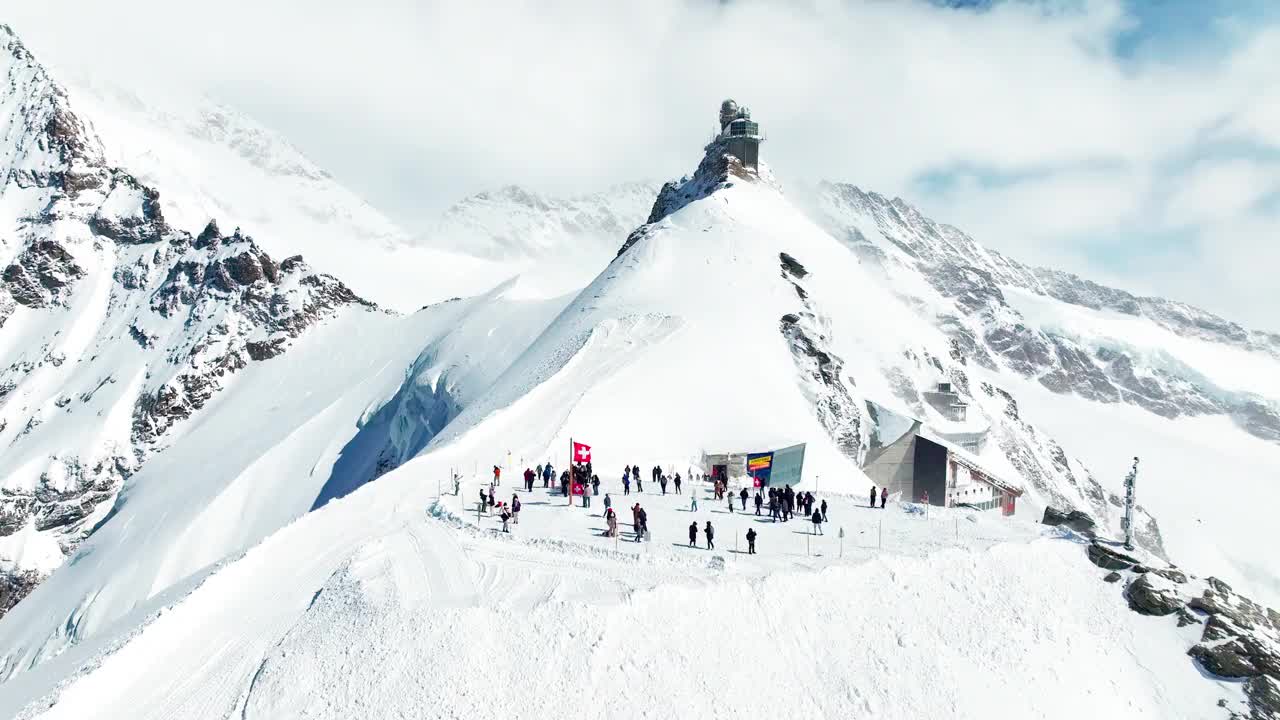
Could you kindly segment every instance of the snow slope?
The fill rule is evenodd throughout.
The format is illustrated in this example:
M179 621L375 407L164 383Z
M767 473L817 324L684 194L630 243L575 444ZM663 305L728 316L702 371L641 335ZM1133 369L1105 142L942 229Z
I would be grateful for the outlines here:
M949 335L955 356L966 362L971 385L991 384L1010 393L970 393L991 414L1011 412L1047 432L1105 488L1102 507L1116 508L1133 456L1141 457L1138 501L1159 519L1166 549L1174 560L1208 568L1268 602L1280 602L1280 566L1275 563L1268 534L1271 510L1280 499L1274 479L1280 471L1280 337L1248 329L1194 307L1159 298L1140 297L1050 269L1028 267L982 246L958 229L931 220L906 203L847 185L827 184L820 187L808 208L822 226L845 242L882 281Z
M215 217L223 226L245 228L267 252L282 257L299 254L320 271L341 276L356 293L386 307L409 313L427 304L483 292L516 273L479 254L452 250L445 246L411 242L406 232L343 186L277 134L235 109L178 88L119 84L123 81L83 75L70 77L67 92L78 113L89 120L103 139L107 161L128 169L145 184L164 189L160 201L165 214L176 227L196 230Z
M1218 697L1238 698L1231 684L1204 681L1184 657L1179 635L1156 630L1154 620L1126 612L1114 587L1100 583L1074 542L1039 538L1035 526L1021 523L995 544L965 527L965 539L942 551L914 547L951 518L926 521L891 509L886 524L899 528L897 551L883 552L851 542L841 559L827 536L823 558L764 545L758 556L688 549L660 528L688 517L671 498L643 496L659 528L651 544L596 544L580 530L587 511L531 501L514 537L495 534L490 519L478 533L441 510L427 514L431 494L407 467L369 488L307 516L209 577L184 597L151 607L142 626L90 642L39 670L0 686L0 707L23 718L108 717L380 718L545 716L732 717L761 713L811 717L989 717L993 714L1045 717L1202 717L1213 714ZM832 514L859 512L838 500ZM67 673L65 684L53 687L54 671Z

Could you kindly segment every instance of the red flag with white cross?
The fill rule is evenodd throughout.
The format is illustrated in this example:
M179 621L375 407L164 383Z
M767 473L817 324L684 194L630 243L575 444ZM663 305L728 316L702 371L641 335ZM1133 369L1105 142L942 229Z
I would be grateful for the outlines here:
M573 444L573 462L583 464L591 461L591 446L574 441Z

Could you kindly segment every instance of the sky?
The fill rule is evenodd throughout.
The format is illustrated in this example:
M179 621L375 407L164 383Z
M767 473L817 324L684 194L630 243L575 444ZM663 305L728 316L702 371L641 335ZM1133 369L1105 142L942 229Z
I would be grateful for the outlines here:
M1252 326L1280 332L1280 90L1280 3L1263 0L654 0L608 3L585 0L366 0L231 0L200 4L153 0L47 0L6 8L3 16L39 55L96 73L182 84L242 110L278 132L412 233L452 201L483 189L514 182L547 193L587 192L630 179L664 180L693 170L725 96L749 106L767 134L764 157L788 187L828 178L899 197L1024 261L1075 271L1098 281L1191 302Z

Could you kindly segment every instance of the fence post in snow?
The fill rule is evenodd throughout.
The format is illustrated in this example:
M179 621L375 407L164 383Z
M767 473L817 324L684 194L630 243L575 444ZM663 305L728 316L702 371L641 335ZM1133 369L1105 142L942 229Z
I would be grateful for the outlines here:
M839 557L842 558L843 556L843 542L845 535L844 529L842 525L838 530L839 544Z
M882 549L882 525L883 523L881 518L878 522L878 549Z

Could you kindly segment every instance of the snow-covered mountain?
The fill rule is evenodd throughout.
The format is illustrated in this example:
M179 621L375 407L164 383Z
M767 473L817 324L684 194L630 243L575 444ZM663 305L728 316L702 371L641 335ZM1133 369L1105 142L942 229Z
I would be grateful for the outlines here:
M195 236L172 226L164 215L158 193L106 159L99 139L71 108L66 95L7 28L0 28L0 68L6 80L0 123L4 154L0 223L0 445L4 471L0 483L0 569L4 576L1 611L12 606L107 516L123 483L247 366L284 354L294 340L313 326L339 314L376 312L335 278L313 272L299 256L274 260L245 235L222 233L213 222Z
M1010 411L1046 430L1106 484L1108 506L1119 505L1120 481L1134 456L1142 458L1140 500L1160 521L1171 556L1197 567L1212 567L1273 600L1280 597L1280 577L1267 543L1259 542L1258 529L1267 525L1264 509L1280 501L1280 488L1271 479L1280 475L1280 336L1251 330L1197 308L1161 298L1139 297L1058 271L1027 266L984 247L958 229L930 220L906 203L847 185L823 184L810 200L811 211L820 223L858 255L866 267L944 331L952 343L951 356L966 365L971 380L982 379L978 401L1008 405ZM1007 400L984 391L988 386L1013 393ZM1245 498L1256 511L1242 508L1234 499ZM1036 475L1035 468L1018 467L1024 475ZM1005 448L1017 464L1017 449Z
M118 163L68 95L4 28L0 214L0 560L9 612L0 621L0 713L21 717L368 717L538 714L738 716L763 709L804 714L1120 716L1268 716L1267 697L1280 697L1280 619L1215 578L1200 580L1166 562L1217 575L1265 601L1278 579L1264 535L1280 451L1275 435L1277 339L1169 301L1136 297L1006 259L901 202L836 184L797 204L764 168L745 168L714 141L692 175L648 193L634 185L562 202L511 188L462 201L428 237L382 252L376 236L358 248L372 272L397 258L399 278L467 275L466 296L396 316L276 248L295 247L288 213L272 215L271 180L252 201L279 230L272 247L212 224L184 232L167 212L161 169L154 187ZM621 507L620 468L629 463L688 471L704 454L807 444L802 488L830 501L834 527L822 536L724 508L703 483L685 482L703 506L646 490L654 541L626 548L601 534L601 517L538 488L509 539L472 502L495 464L509 486L526 466L562 459L571 438L592 444L596 470ZM864 461L916 419L938 437L972 440L977 462L1024 488L1017 517L924 507L898 497L889 511L867 511ZM1118 535L1118 480L1135 454L1144 457L1137 552L1129 559L1078 533L1037 523L1047 506L1085 515L1102 538ZM716 523L725 553L693 554L682 538L686 521ZM928 397L944 381L969 405L964 418L944 415ZM1250 496L1250 505L1202 504L1205 478ZM760 556L727 551L748 528L760 533ZM860 681L894 673L927 679L908 684ZM786 684L787 692L761 692L761 680Z

